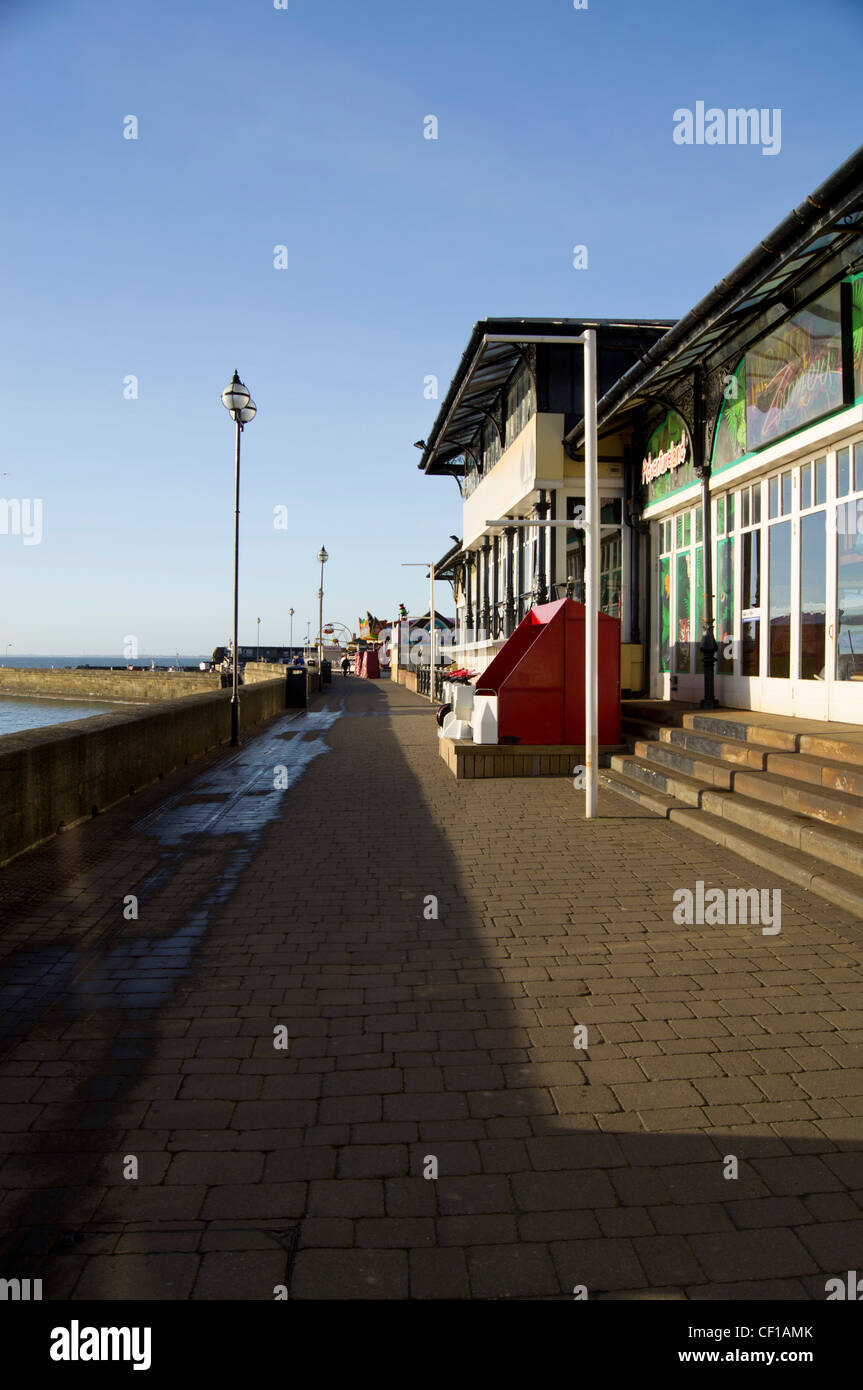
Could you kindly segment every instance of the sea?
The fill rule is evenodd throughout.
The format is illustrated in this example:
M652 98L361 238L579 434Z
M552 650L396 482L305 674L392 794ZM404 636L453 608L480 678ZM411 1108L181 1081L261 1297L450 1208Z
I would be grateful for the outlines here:
M16 733L83 718L118 709L118 704L95 700L59 699L43 697L36 698L0 695L0 735ZM120 655L101 656L86 653L79 655L36 656L28 655L0 657L0 666L35 669L63 668L80 666L125 668L128 664L142 669L180 667L197 670L201 661L209 662L209 655L182 655L138 657L134 662Z

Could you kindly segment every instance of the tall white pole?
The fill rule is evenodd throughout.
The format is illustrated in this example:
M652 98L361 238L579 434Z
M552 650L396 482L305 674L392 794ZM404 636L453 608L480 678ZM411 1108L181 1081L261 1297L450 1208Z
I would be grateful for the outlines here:
M585 818L595 818L597 811L598 725L598 610L600 567L600 518L598 485L596 330L584 329L585 502L586 511L585 544L585 758L586 772L585 795Z

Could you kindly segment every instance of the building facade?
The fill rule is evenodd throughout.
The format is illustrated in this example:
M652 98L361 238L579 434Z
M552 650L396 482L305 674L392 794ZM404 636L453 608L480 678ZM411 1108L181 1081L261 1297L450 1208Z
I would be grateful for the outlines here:
M452 581L457 608L455 662L482 671L531 606L569 594L578 597L583 583L583 550L579 530L547 524L576 517L584 496L583 464L565 442L565 435L583 416L582 347L573 341L589 326L597 332L597 369L600 392L608 390L671 326L670 321L631 321L494 319L478 322L439 414L419 465L427 474L454 476L461 492L462 540L436 565L436 574ZM624 457L613 442L599 456L604 528L602 543L603 610L621 619L625 662L632 663L641 677L641 642L630 612L630 550L624 530Z
M635 364L600 374L598 406L601 516L601 609L621 619L623 687L636 693L863 724L863 152L858 151L677 324L597 324L599 347L641 346ZM530 603L569 594L583 600L584 531L542 526L543 519L577 518L584 499L580 362L556 353L554 384L542 380L550 364L534 357L534 373L509 379L500 431L482 421L465 454L462 549L455 578L467 663L480 669ZM438 438L452 439L453 410L445 401L427 450L427 472L446 471L430 451ZM489 528L489 519L536 517L535 528ZM568 394L561 377L568 371L571 412L548 409ZM529 339L540 327L525 324L524 362L531 361Z

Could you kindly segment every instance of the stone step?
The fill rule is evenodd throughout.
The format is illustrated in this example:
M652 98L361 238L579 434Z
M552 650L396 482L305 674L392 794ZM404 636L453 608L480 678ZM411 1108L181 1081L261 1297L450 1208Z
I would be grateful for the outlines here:
M759 722L748 723L744 720L723 717L721 713L690 712L682 715L683 728L705 733L711 733L720 738L737 742L751 743L791 752L797 751L799 731Z
M767 771L818 786L823 786L852 796L863 797L863 767L840 763L826 762L820 757L806 754L770 753L765 761Z
M676 742L637 740L634 747L636 757L645 764L660 767L664 773L678 773L701 783L735 791L825 823L863 833L863 797L848 789L850 784L857 784L854 770L844 770L836 764L819 765L818 760L809 758L804 766L796 766L802 755L794 754L766 755L767 770L728 765L727 760L702 754ZM826 782L814 781L819 768ZM776 770L777 766L791 769L786 775ZM632 775L639 775L628 768L623 768Z
M667 742L685 749L737 765L763 770L768 756L777 751L766 745L753 745L744 740L726 739L717 734L687 728L665 727L660 730L660 741Z
M825 872L831 866L863 877L863 836L847 829L817 822L807 816L744 794L740 791L724 792L706 788L701 798L700 809L797 853L817 855Z
M732 770L733 787L719 783L709 784L699 772L685 772L676 767L650 761L653 756L670 749L671 745L646 745L646 755L612 755L611 770L681 804L706 811L797 851L817 856L830 865L863 876L863 804L851 807L860 819L856 823L848 814L849 798L774 775ZM816 798L828 798L830 815L815 816L814 812L823 808Z
M693 752L670 742L638 739L634 741L633 751L637 757L683 773L708 784L730 789L735 770L725 761L719 758Z
M695 711L680 713L675 710L673 720L666 722L669 727L681 727L697 732L716 735L724 740L767 747L774 752L801 753L829 762L863 768L863 735L858 738L825 722L820 727L807 720L776 716L776 723L772 722L770 716L756 715L751 719L723 717L722 712L715 713Z
M733 785L734 792L827 824L863 833L863 800L823 786L815 786L799 779L780 775L772 772L762 772L740 769L734 772Z
M761 834L711 810L693 808L613 768L598 773L599 785L641 805L657 814L702 836L761 867L769 866L770 870L856 916L863 918L863 840L857 836L858 869L854 873L838 866L825 865L822 845L807 838L818 831L836 841L850 833L815 826L801 834L802 849L789 846L786 841ZM745 799L726 794L724 800L728 803ZM813 853L804 852L811 846Z
M822 756L773 750L769 746L752 744L741 740L726 740L705 732L666 726L657 726L659 744L685 750L686 757L677 764L670 758L662 757L657 759L685 769L685 759L700 754L704 771L697 773L710 780L708 769L715 764L728 763L777 774L796 781L818 786L852 797L863 797L863 765L826 761ZM646 746L653 742L650 732L644 742ZM642 752L641 756L653 756Z
M650 761L643 757L629 754L615 754L610 759L611 769L684 804L699 806L706 787L704 782L682 772Z
M653 740L659 740L663 729L672 727L659 722L647 719L637 718L624 714L621 723L622 732L623 736L632 738L641 737Z
M645 783L616 770L599 768L597 774L598 785L620 793L658 815L668 818L669 809L675 808L686 809L685 804L663 794Z

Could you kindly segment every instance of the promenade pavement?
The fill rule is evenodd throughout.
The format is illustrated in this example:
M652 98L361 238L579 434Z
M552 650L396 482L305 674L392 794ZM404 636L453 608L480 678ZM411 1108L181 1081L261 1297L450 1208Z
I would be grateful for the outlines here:
M15 861L0 874L0 1137L0 1276L42 1278L44 1299L573 1299L825 1299L825 1280L859 1268L863 1241L863 922L607 792L592 823L569 779L455 781L438 755L432 709L400 686L338 677L306 712L286 713L236 750L216 753ZM781 888L782 929L674 923L674 891L706 886Z

